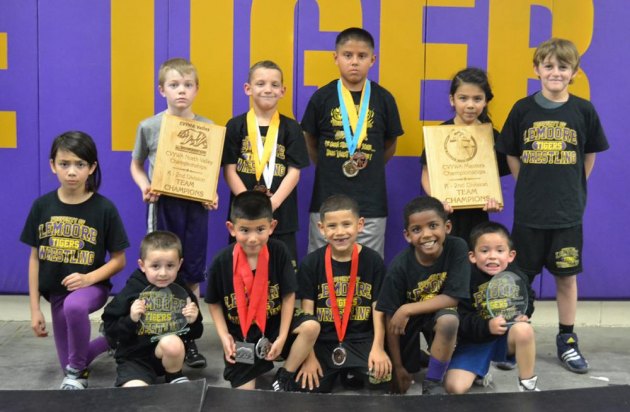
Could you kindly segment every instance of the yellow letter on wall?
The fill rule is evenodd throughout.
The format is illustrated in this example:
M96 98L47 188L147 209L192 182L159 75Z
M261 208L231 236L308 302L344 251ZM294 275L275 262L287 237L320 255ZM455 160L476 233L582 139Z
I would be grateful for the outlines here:
M200 82L200 89L195 101L193 108L195 112L213 120L217 124L225 124L233 115L232 111L233 99L233 58L234 8L233 1L221 1L191 0L191 13L190 53L192 63L196 66Z
M154 93L156 85L154 78L154 11L153 0L111 0L111 80L112 94L111 98L112 134L112 151L132 150L134 145L137 126L140 121L154 114Z
M0 111L0 148L17 148L17 125L16 112L12 111ZM8 70L8 34L0 31L0 70Z

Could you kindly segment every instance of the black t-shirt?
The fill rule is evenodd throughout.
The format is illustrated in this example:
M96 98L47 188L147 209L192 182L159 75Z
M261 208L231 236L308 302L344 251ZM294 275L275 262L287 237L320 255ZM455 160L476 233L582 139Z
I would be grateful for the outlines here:
M609 146L598 116L592 104L587 100L571 95L566 103L555 109L545 109L539 106L532 95L518 101L509 114L496 145L497 150L508 155L519 157L521 163L515 190L515 223L533 228L546 229L571 227L581 224L586 201L587 188L584 167L584 154L605 151Z
M403 133L398 109L393 96L386 89L371 81L371 93L367 118L367 135L359 149L366 154L368 161L366 168L360 171L356 177L348 178L342 173L342 166L349 156L343 128L336 79L314 93L308 104L301 123L303 130L317 139L318 151L314 185L310 208L311 213L318 213L321 203L332 194L347 194L359 203L361 216L370 218L388 216L386 190L384 152L385 142L394 140ZM360 105L361 92L352 92L355 105Z
M281 114L277 142L276 161L272 183L271 192L275 193L286 175L289 167L301 169L309 165L308 155L303 134L299 124L294 120ZM253 156L247 132L247 112L229 120L226 126L226 138L223 152L222 165L235 164L237 173L247 189L252 190L257 183ZM278 223L274 233L279 234L295 232L299 229L298 225L297 214L298 209L297 190L294 189L281 205L273 214ZM268 126L260 126L261 136L267 135ZM234 196L231 192L230 197L230 205ZM259 184L265 184L262 176Z
M147 287L151 285L146 276L140 269L136 269L129 277L123 289L105 307L102 315L105 335L111 345L116 348L115 359L141 358L149 356L154 353L157 342L151 342L152 335L139 335L140 322L133 322L130 316L131 305ZM197 318L193 323L188 325L190 329L182 338L196 339L201 338L203 331L202 316L201 309ZM184 282L179 275L174 282L185 290L192 301L198 304L197 298Z
M469 297L470 265L468 258L468 248L465 242L460 238L447 236L444 245L444 250L438 259L432 266L428 267L421 265L416 258L414 246L410 246L398 254L389 265L377 303L377 309L391 316L395 313L398 308L404 304L428 300L440 294L444 294L457 299L465 299Z
M458 307L458 311L460 316L459 335L462 341L469 342L487 342L499 337L490 333L489 326L489 321L492 317L487 309L486 302L486 290L489 282L493 277L478 269L476 265L472 264L471 268L470 291L470 298L460 300ZM515 264L509 264L507 269L521 277L527 286L528 300L528 307L525 314L529 317L534 313L534 307L535 293L531 288L528 277L522 273Z
M372 306L378 296L385 273L385 266L380 254L363 245L359 255L359 263L351 315L344 340L348 342L366 340L366 338L373 338L373 320ZM298 270L299 293L297 297L314 301L315 307L315 313L322 327L317 341L328 342L339 342L334 323L325 269L325 253L327 245L307 255L302 262ZM351 262L338 262L333 259L332 265L335 288L338 304L342 304L347 296L350 273ZM343 314L343 307L339 310Z
M278 336L281 318L282 298L287 295L297 291L297 282L296 277L287 248L282 242L269 238L268 245L269 257L267 311L267 319L265 336L273 340ZM205 303L221 304L229 333L237 340L242 341L243 339L236 303L233 279L233 264L232 253L235 245L233 243L219 252L214 258L209 270L207 288L205 298ZM248 342L255 342L261 335L259 328L253 324L248 331Z
M111 253L121 251L130 246L122 221L114 204L102 195L95 193L87 200L79 204L67 204L60 201L56 190L37 198L32 206L19 240L37 249L39 258L39 291L47 300L51 295L65 295L70 292L60 283L64 277L75 272L84 274L97 269L105 264L107 252ZM99 283L111 287L109 279Z

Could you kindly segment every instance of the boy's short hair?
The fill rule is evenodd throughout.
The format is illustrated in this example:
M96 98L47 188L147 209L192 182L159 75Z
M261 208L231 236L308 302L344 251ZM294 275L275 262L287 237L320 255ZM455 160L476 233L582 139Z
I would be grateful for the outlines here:
M188 74L193 74L195 81L196 85L199 86L199 81L196 68L189 60L182 58L174 58L166 61L160 66L158 74L158 84L163 87L166 79L166 75L170 70L174 70L181 74L182 76Z
M352 27L344 30L337 35L335 43L335 47L337 48L345 43L350 40L361 41L367 43L370 48L374 51L375 45L374 40L372 35L366 30L361 28L356 27Z
M248 74L248 77L247 82L250 83L254 72L258 69L262 68L267 69L271 69L279 71L281 76L281 80L283 83L283 73L280 67L274 62L270 60L261 60L263 61L259 61L250 67Z
M469 250L474 251L478 241L480 237L486 234L490 234L495 233L500 235L506 238L509 250L513 250L513 243L509 231L503 224L497 222L490 221L486 222L483 222L475 226L471 231L469 241Z
M144 260L150 250L176 250L180 259L183 257L183 250L181 242L177 235L168 231L155 231L146 235L141 242L140 251L140 259Z
M579 53L574 43L567 39L555 38L550 38L550 39L542 43L536 48L533 59L534 66L537 66L550 56L555 56L559 63L563 63L570 66L575 73L578 70L580 59Z
M354 199L346 195L342 194L336 194L338 195L333 195L324 200L319 209L320 221L324 221L326 213L344 210L349 210L354 215L358 218L360 217L360 212L358 204Z
M234 225L238 219L253 220L264 219L273 220L273 215L272 204L267 194L257 191L244 191L233 198L230 214L230 220Z
M409 218L412 214L427 211L435 211L438 216L445 222L448 221L448 216L441 201L431 196L421 196L413 199L406 204L404 208L404 228L407 228L409 224Z

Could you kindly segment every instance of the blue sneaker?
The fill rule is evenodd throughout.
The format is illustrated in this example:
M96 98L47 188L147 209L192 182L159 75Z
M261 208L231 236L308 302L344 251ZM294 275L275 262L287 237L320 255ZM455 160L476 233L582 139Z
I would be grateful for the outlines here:
M516 365L515 361L504 360L506 361L496 362L492 362L492 365L496 367L496 368L500 370L509 371L515 369Z
M572 333L568 334L558 334L556 340L558 357L567 369L573 372L581 374L587 373L589 368L588 363L581 353L578 346L578 339L576 334Z

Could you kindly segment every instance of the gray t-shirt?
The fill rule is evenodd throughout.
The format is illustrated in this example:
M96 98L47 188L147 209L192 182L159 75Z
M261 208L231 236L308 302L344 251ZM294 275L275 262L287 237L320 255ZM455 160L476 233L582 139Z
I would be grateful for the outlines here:
M140 122L137 131L135 145L132 154L132 159L144 162L148 157L149 161L148 175L151 180L155 161L157 150L161 124L163 115L166 112L164 111L155 115ZM195 115L193 120L212 124L213 121L199 115Z

